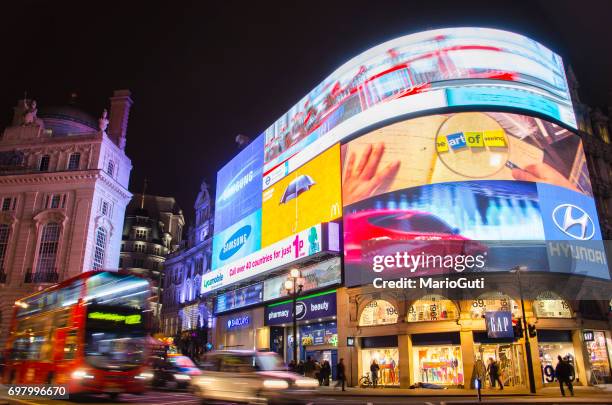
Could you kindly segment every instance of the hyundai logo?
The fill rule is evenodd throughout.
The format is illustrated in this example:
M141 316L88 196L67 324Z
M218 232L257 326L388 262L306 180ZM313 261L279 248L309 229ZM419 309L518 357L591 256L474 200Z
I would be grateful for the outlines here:
M590 240L595 235L595 225L593 221L586 211L579 207L571 204L561 204L554 209L552 213L552 218L556 226L565 234L577 240Z

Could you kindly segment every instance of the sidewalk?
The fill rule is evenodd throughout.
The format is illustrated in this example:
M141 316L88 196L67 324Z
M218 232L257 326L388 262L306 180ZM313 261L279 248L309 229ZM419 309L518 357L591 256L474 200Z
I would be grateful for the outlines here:
M343 393L340 388L335 389L331 386L327 387L319 387L319 393L332 392L336 395L351 396L388 396L392 397L407 396L440 397L444 396L453 397L476 397L477 393L475 389L462 389L458 388L440 389L428 389L422 388L412 389L390 388L373 388L347 387ZM483 397L518 396L558 396L562 398L558 387L546 387L538 389L536 394L530 394L527 389L515 389L507 388L503 390L491 389L486 389L481 391ZM610 397L612 404L612 385L601 385L597 386L579 386L573 388L577 397Z

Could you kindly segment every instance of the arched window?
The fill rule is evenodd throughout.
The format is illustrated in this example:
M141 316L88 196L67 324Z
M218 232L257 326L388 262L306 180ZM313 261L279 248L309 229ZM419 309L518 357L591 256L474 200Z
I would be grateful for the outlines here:
M539 318L572 318L572 310L568 302L552 291L546 291L539 294L534 302L534 313Z
M488 292L481 295L477 298L473 300L470 309L470 314L472 319L483 319L486 312L497 311L510 311L515 319L521 317L520 313L520 309L517 303L508 296L500 292Z
M7 254L8 243L9 239L10 229L9 225L5 224L0 224L0 272L4 272L4 261Z
M55 268L59 242L60 229L60 225L56 223L47 223L43 228L41 234L36 271L39 273L55 273Z
M359 321L359 326L372 326L389 324L393 324L397 323L398 317L397 309L389 302L385 300L373 300L366 305L361 314Z
M101 227L97 228L95 243L94 254L93 258L92 269L97 270L103 269L104 267L105 252L107 240L107 233L105 229Z
M433 321L459 319L459 311L454 302L443 296L433 294L431 295L427 295L416 301L409 307L407 318L408 322Z
M114 176L115 172L115 166L113 160L109 160L107 164L107 170L106 170L108 174L112 177Z

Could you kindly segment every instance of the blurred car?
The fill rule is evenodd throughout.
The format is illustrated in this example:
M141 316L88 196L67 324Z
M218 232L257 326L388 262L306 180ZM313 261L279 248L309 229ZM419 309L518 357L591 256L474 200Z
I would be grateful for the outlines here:
M153 376L151 384L156 387L162 387L184 389L190 385L192 378L201 374L200 370L189 357L182 355L169 355L165 358L156 359L153 363Z
M290 182L285 190L281 199L279 203L286 203L291 200L297 197L304 192L309 190L309 189L316 184L314 180L310 176L306 175L301 175L294 180Z
M312 402L319 381L288 371L282 360L275 352L259 352L247 350L227 350L208 353L200 364L203 373L192 380L191 390L205 402L211 401L218 401L241 402L253 404L299 404Z
M445 221L430 213L408 209L373 209L356 212L345 216L344 242L345 246L345 262L360 263L373 254L395 253L401 244L401 250L418 254L422 252L433 255L477 255L487 252L487 246L460 235L460 229L449 226Z

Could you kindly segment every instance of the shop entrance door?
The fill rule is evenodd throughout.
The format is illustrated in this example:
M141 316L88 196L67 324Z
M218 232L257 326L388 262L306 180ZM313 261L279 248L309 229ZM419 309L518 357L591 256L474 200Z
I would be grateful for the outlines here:
M497 362L499 367L501 379L505 387L525 387L525 372L523 362L523 349L522 345L514 343L507 343L505 344L477 344L475 354L477 360L482 360L486 366L491 358ZM485 388L490 388L490 381L487 377L485 384Z

